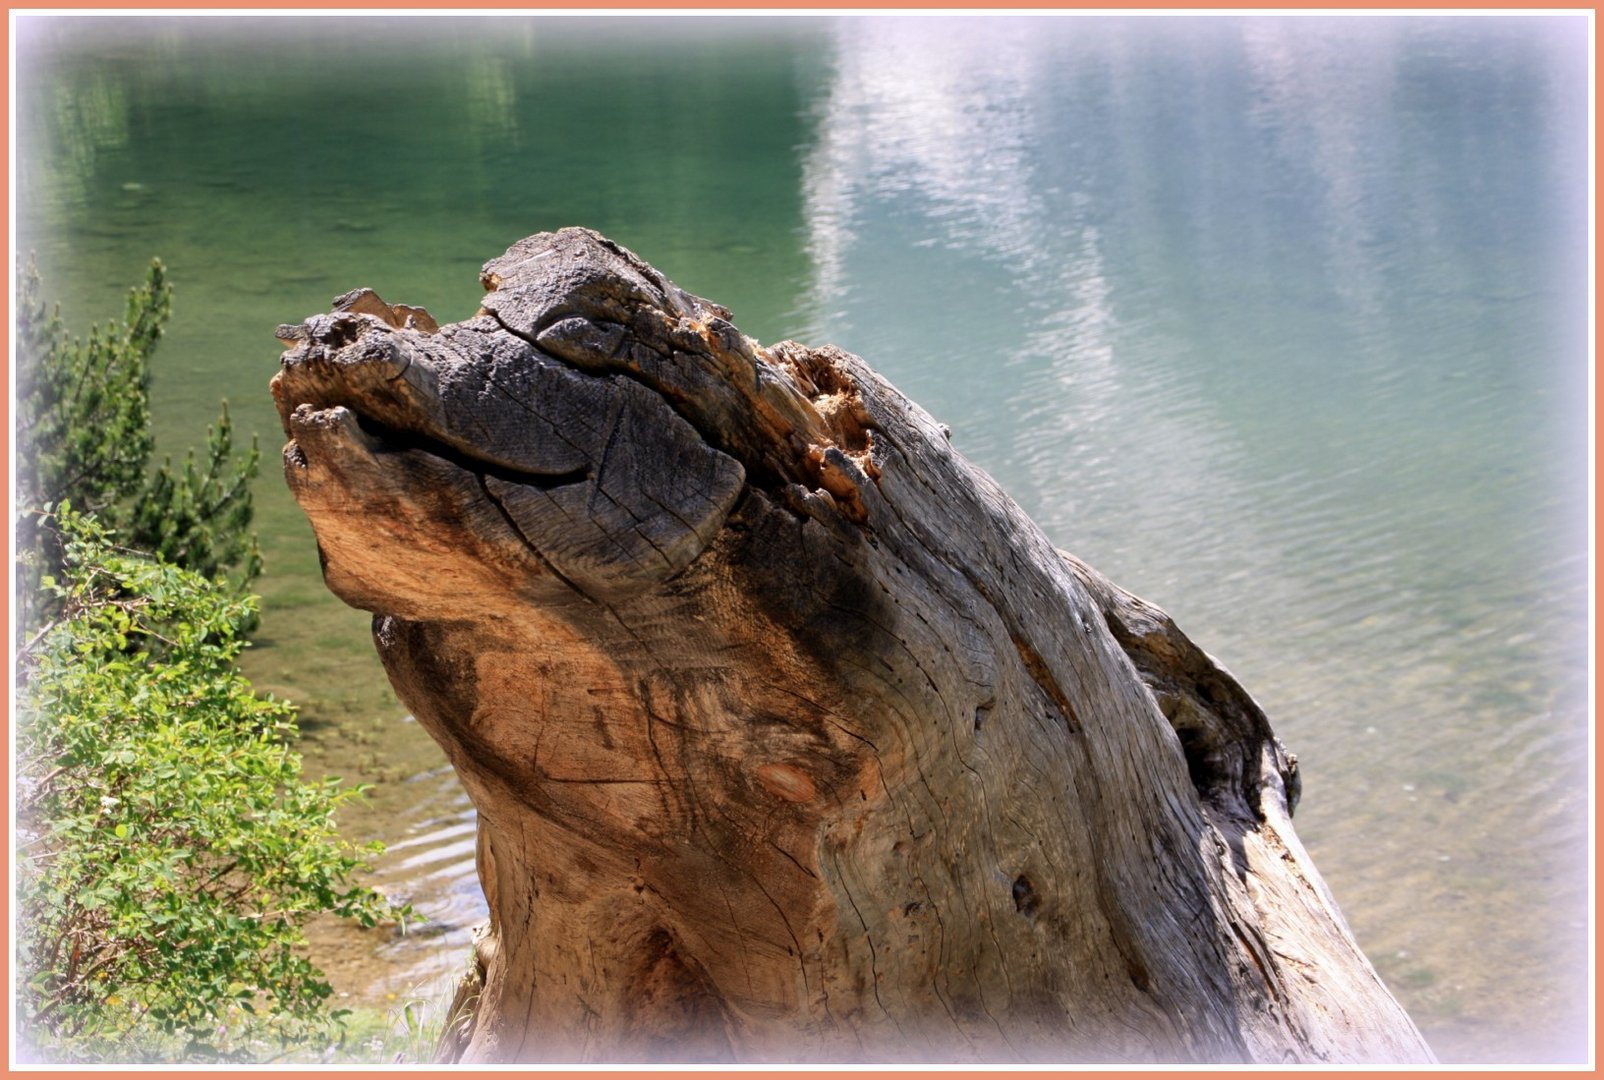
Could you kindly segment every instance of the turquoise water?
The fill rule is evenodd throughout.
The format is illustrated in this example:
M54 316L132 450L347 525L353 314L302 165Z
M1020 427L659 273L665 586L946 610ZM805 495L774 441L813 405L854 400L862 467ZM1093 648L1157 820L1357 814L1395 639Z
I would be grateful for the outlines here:
M260 432L269 461L257 493L269 574L253 678L302 702L312 766L381 783L353 829L398 843L379 876L439 914L436 934L400 944L319 937L339 984L370 995L456 965L477 903L463 841L468 818L434 751L386 689L360 616L321 590L310 534L276 476L277 421L264 388L279 351L271 332L359 284L454 320L475 310L477 265L526 233L576 223L600 228L697 293L725 303L750 335L836 343L858 353L953 429L954 444L993 474L1060 544L1165 608L1261 700L1307 777L1297 825L1363 946L1445 1061L1578 1061L1586 1055L1588 745L1586 22L1584 18L1089 18L1019 19L22 19L18 26L18 233L77 324L109 315L152 254L166 260L177 288L175 321L157 359L156 409L164 453L195 443L225 395L242 430Z

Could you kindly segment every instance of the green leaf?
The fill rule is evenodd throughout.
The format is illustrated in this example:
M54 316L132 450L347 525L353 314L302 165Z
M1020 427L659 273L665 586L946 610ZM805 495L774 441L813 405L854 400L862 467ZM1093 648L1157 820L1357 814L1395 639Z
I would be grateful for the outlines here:
M333 990L303 955L305 921L326 912L368 925L409 914L353 880L363 861L333 828L334 808L352 792L301 777L300 759L273 732L293 729L293 707L259 698L233 664L241 646L240 613L254 609L218 581L119 549L95 520L63 509L54 518L63 542L61 622L30 655L18 696L17 761L36 762L18 776L30 808L17 821L19 849L33 856L19 864L17 888L18 1005L36 1050L65 1060L212 1060L249 1054L253 1045L323 1039L337 1022L325 1009ZM93 965L92 981L71 977Z

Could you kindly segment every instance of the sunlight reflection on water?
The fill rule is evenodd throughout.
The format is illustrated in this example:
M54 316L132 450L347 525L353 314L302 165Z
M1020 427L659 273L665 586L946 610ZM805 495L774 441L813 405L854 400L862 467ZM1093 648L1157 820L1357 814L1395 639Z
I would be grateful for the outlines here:
M1585 366L1561 333L1584 301L1556 255L1582 217L1554 167L1578 114L1554 92L1542 60L1561 39L1488 25L1442 32L1412 21L1255 19L1159 24L1137 20L964 24L888 20L841 29L803 170L810 247L817 269L809 336L856 350L953 429L954 443L987 467L1060 544L1161 605L1244 679L1303 762L1308 794L1298 825L1379 968L1451 1060L1500 1053L1574 1056L1581 1046L1586 785L1584 452L1570 394L1585 387Z

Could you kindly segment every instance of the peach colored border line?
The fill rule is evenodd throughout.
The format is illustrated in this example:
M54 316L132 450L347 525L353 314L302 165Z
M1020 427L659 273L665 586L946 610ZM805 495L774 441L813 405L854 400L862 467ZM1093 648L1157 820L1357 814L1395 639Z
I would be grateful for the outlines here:
M1596 21L1599 4L1561 2L1526 8L1483 0L1469 3L1417 2L1405 8L1372 1L1334 6L1242 1L1226 9L1195 0L1156 5L1105 3L1078 5L1036 0L1014 0L1005 8L987 8L960 1L852 3L774 8L754 7L739 0L704 0L692 9L666 0L602 0L582 7L534 3L483 3L464 9L441 8L424 0L356 0L339 5L272 8L240 4L168 2L158 9L130 0L93 3L60 3L7 8L5 109L0 119L8 149L6 185L9 288L0 303L6 321L8 346L4 363L8 388L12 387L11 307L16 287L15 208L11 200L15 150L11 144L13 83L12 18L36 14L245 14L308 17L354 12L463 15L521 12L536 14L604 14L623 17L633 13L853 15L876 13L915 15L921 12L972 13L977 15L1118 13L1157 16L1174 13L1400 14L1466 12L1522 15L1591 13ZM328 1078L367 1073L446 1077L468 1072L503 1072L538 1075L543 1080L574 1080L680 1074L732 1079L778 1075L790 1080L839 1080L844 1077L938 1074L942 1079L1016 1076L1119 1077L1170 1075L1177 1072L1229 1074L1283 1074L1293 1071L1273 1067L1199 1066L1115 1068L883 1066L834 1069L782 1066L761 1069L696 1066L565 1068L516 1067L348 1066L335 1069L240 1066L227 1069L175 1069L168 1067L115 1066L81 1072L50 1067L18 1068L13 1063L10 925L11 869L14 864L14 833L3 873L5 885L0 904L8 929L7 990L0 1002L10 1050L3 1072L93 1076L135 1074L218 1077L245 1072ZM1373 1078L1428 1073L1524 1073L1524 1066L1422 1068L1404 1070L1302 1067L1295 1071L1327 1078ZM1600 396L1595 381L1589 396L1590 477L1590 599L1598 522L1592 472L1598 461L1592 426ZM8 433L5 455L10 494L12 392L9 388L0 412ZM8 656L15 655L15 635L10 623L12 591L8 587L0 604L8 630ZM1592 260L1598 228L1594 214L1589 244L1590 297L1598 300ZM8 825L15 802L14 761L6 782ZM1593 148L1589 146L1589 205L1596 209L1592 175ZM1597 669L1598 645L1590 611L1590 651ZM5 727L9 742L14 701L8 690ZM1590 698L1597 716L1597 689L1590 671ZM1591 62L1593 29L1590 25L1589 101L1593 101ZM1540 1070L1593 1073L1594 1066ZM1593 310L1589 311L1589 348L1595 347ZM15 552L8 528L7 555L14 565ZM1595 776L1599 762L1596 742L1592 755ZM1591 134L1596 147L1596 111ZM1593 850L1587 854L1592 878ZM15 514L8 496L8 518Z

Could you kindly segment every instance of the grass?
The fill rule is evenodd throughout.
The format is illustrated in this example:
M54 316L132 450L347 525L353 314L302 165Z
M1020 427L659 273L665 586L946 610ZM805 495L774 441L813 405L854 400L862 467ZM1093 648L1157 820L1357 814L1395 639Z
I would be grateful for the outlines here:
M384 1008L356 1007L345 1017L345 1030L338 1040L320 1049L305 1048L282 1060L296 1064L431 1064L454 992L454 987L434 994L411 993L387 995L393 1003Z

